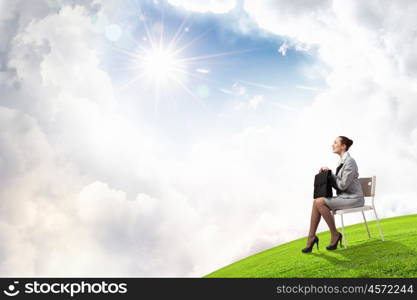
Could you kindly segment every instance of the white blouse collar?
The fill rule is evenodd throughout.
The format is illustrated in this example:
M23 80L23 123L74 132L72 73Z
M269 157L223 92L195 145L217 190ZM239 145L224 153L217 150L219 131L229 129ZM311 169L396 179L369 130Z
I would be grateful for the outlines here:
M347 150L345 153L344 151L344 153L339 161L339 164L344 163L346 159L346 158L349 154Z

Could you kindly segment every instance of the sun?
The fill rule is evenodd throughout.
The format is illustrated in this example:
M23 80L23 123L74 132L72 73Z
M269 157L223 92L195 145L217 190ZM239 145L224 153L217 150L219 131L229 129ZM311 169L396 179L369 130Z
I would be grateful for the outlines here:
M146 54L143 58L139 59L138 66L149 79L162 83L167 83L172 80L176 78L186 71L185 67L181 60L174 55L173 51L159 47Z

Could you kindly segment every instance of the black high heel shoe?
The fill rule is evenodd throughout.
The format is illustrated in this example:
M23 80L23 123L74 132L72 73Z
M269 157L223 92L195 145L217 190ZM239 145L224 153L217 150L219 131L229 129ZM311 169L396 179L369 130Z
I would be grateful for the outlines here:
M317 249L319 249L319 240L317 236L315 236L315 238L312 243L310 247L303 248L302 251L303 253L307 253L311 252L313 247L314 247L314 244L317 244Z
M329 245L325 248L328 250L333 250L337 249L337 246L340 241L340 247L342 247L342 235L339 231L339 236L336 242L334 243L336 244L330 245Z

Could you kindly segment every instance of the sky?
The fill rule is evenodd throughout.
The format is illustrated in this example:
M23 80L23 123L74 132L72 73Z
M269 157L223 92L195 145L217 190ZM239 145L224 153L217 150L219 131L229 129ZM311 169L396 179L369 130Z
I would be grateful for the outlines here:
M314 176L323 165L335 169L339 160L330 147L337 136L344 135L355 141L349 152L358 164L360 177L377 176L375 206L382 218L416 213L417 121L416 87L417 65L415 30L417 4L412 1L306 1L132 0L128 1L76 0L0 0L0 272L4 276L78 276L199 277L249 255L307 235L311 212ZM360 214L345 215L345 225L362 222ZM317 231L329 230L323 219ZM375 220L374 214L367 212L368 220Z

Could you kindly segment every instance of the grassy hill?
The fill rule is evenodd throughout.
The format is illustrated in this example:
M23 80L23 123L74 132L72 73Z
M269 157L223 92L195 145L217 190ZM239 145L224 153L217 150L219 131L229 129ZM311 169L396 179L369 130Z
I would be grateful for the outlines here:
M345 227L348 248L339 248L334 251L329 251L325 248L330 242L330 233L327 231L316 234L319 238L319 252L316 245L311 253L305 254L300 251L306 246L306 237L283 244L263 251L233 263L204 276L208 278L233 277L368 277L417 277L417 214L381 219L380 219L385 241L380 240L379 231L375 221L367 222L372 238L368 238L367 232L364 223L352 225Z

